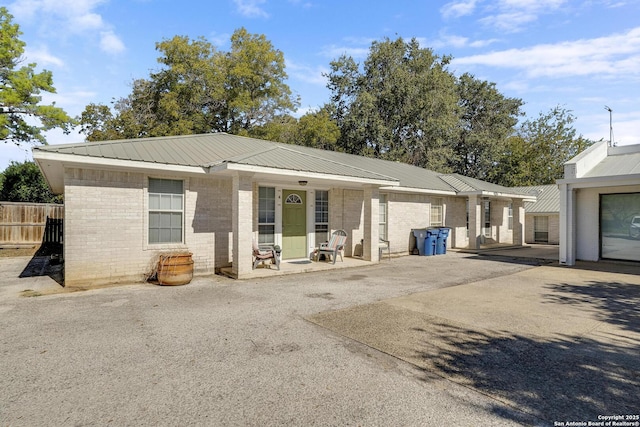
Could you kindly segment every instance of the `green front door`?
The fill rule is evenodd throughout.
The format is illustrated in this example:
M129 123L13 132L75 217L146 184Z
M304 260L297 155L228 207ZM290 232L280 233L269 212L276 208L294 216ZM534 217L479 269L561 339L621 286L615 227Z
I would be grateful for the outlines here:
M306 192L297 190L283 190L282 227L282 256L284 259L301 258L305 258L309 256L307 253L306 232Z

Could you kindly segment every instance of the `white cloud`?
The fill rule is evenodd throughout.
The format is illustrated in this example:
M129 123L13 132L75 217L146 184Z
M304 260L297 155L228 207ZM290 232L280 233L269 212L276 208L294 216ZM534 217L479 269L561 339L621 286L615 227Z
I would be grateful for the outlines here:
M333 60L343 55L349 56L355 59L363 59L367 57L370 51L371 44L376 40L372 38L360 37L344 37L343 40L346 44L342 46L333 44L324 46L321 51L321 55L330 59Z
M459 48L469 47L476 48L480 48L488 46L499 41L498 39L472 40L467 37L442 33L441 33L438 39L432 41L420 40L420 45L425 47L442 48L448 47Z
M628 111L621 113L617 111L613 107L613 125L614 141L618 146L634 144L640 144L640 111ZM610 136L609 119L608 112L600 107L597 112L591 114L580 118L581 122L592 124L583 136L589 139L597 141L601 139L608 140ZM598 105L605 105L604 102L599 102Z
M63 87L58 87L59 90L55 93L46 92L41 94L42 98L42 104L46 105L53 104L63 108L71 116L75 116L81 114L85 107L87 105L95 100L97 94L95 92L77 89L68 90Z
M54 66L59 67L64 67L64 61L61 59L51 54L46 46L42 46L35 49L32 49L26 46L24 55L25 59L25 62L30 63L34 62L40 67Z
M266 2L266 0L234 0L235 3L240 14L247 17L259 17L268 18L269 16L267 12L260 6Z
M456 1L448 3L441 8L440 11L444 18L449 18L451 17L456 18L472 14L475 10L477 1L475 0L464 0L462 1Z
M69 22L72 26L71 31L81 32L94 30L98 30L105 27L105 25L100 15L93 13L82 13L84 14L72 15L68 16Z
M106 0L17 0L10 5L10 10L17 20L36 21L46 33L64 37L79 35L83 36L89 33L99 32L101 36L99 44L102 50L108 53L118 53L124 50L124 44L114 32L109 24L105 22L100 14L95 11Z
M231 34L227 33L220 33L212 32L207 38L216 48L221 49L226 46L230 44Z
M314 67L302 64L299 64L290 60L286 60L286 70L289 77L308 83L325 87L327 83L327 78L322 75L327 74L331 71L327 67L319 66Z
M112 54L117 54L123 52L125 48L124 44L118 36L111 31L104 31L100 33L100 47L104 52Z
M488 15L478 21L484 25L492 27L502 32L516 32L520 31L528 24L537 21L540 15L555 13L568 2L566 0L499 0L497 3L488 5L484 10Z
M353 57L355 59L362 58L366 58L369 53L369 46L363 47L340 46L336 45L327 45L322 48L321 54L326 57L333 59L338 59L339 56L345 55Z
M92 11L105 1L103 0L17 0L10 5L10 9L15 16L19 19L61 18L68 23L78 25L82 27L96 28L95 26L101 24L102 20L101 16ZM61 25L59 29L74 30L74 28L67 28Z
M528 77L562 77L595 75L608 77L621 76L633 76L640 77L640 26L624 33L597 38L563 42L555 44L544 44L522 49L512 49L465 57L457 58L452 61L457 65L479 65L502 68L521 69Z
M519 31L522 29L524 25L537 20L537 15L538 14L524 11L513 11L515 12L503 13L490 16L479 20L480 23L486 26L494 27L498 30L511 33Z

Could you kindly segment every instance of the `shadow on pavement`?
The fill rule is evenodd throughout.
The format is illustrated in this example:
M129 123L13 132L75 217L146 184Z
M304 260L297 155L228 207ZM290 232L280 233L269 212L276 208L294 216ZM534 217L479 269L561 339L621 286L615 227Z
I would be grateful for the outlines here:
M637 414L640 391L640 301L640 286L626 283L593 281L580 286L564 283L545 286L550 292L543 297L543 303L556 304L559 309L568 304L590 312L596 320L605 323L587 335L536 338L502 331L477 330L447 323L434 323L429 330L418 330L423 336L418 356L422 361L424 369L474 388L514 407L551 423L571 421L581 422L598 421L598 415L611 414ZM507 414L497 404L495 411L503 416Z
M598 421L598 415L613 413L618 414L636 414L640 387L640 378L637 371L638 361L638 341L631 345L605 343L587 338L567 336L561 339L543 340L523 336L465 329L447 324L436 324L432 330L424 331L425 339L419 356L428 367L424 369L478 390L519 410L535 416L551 424L557 421ZM492 410L503 417L510 413L504 411L501 405L496 405Z
M20 278L48 276L58 283L59 285L64 286L64 269L62 244L56 243L43 243L33 256L19 276Z
M628 331L640 333L640 286L632 284L617 282L610 282L592 281L584 285L578 285L566 283L550 285L546 286L552 293L545 295L546 303L553 303L575 305L581 305L583 310L588 310L599 320Z

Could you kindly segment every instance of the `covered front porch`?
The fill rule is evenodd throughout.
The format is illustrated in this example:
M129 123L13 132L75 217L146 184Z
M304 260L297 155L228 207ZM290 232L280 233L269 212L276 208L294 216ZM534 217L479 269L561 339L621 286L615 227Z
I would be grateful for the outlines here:
M525 245L525 214L524 203L528 200L521 195L517 197L507 194L499 194L480 191L475 194L467 194L467 222L468 244L466 249L473 250L491 249L499 247L519 247Z
M241 165L226 164L226 168L213 172L232 175L232 206L231 265L220 270L225 275L239 279L262 277L277 274L287 274L345 268L379 262L379 187L394 186L398 183L381 175L361 176L346 176L322 174L302 174L287 170L251 167L248 171ZM309 259L320 242L328 241L334 230L344 230L347 234L343 258L334 264ZM280 246L282 253L280 268L253 268L253 244ZM362 258L352 258L356 246ZM351 195L355 195L354 200L349 199Z

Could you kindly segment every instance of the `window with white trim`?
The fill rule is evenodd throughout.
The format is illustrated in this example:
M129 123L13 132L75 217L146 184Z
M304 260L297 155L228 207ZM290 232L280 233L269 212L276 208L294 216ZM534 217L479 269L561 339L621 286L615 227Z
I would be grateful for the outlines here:
M388 211L387 210L387 195L381 194L379 197L379 239L387 240L387 216Z
M491 205L489 200L485 200L484 203L484 233L485 237L491 237Z
M469 199L467 198L465 203L466 219L466 236L468 239L469 235L469 222L470 210L470 206Z
M431 204L430 213L430 226L434 226L436 227L443 226L443 198L434 198Z
M513 204L511 201L508 205L508 230L513 230Z
M328 191L324 190L315 190L315 239L316 245L329 240L329 210Z
M184 184L182 180L161 179L149 178L148 197L148 212L149 216L148 231L148 244L175 243L183 243L183 235L184 191Z
M259 187L258 227L259 235L259 244L275 244L275 187Z
M548 216L534 216L534 242L539 243L548 243Z

